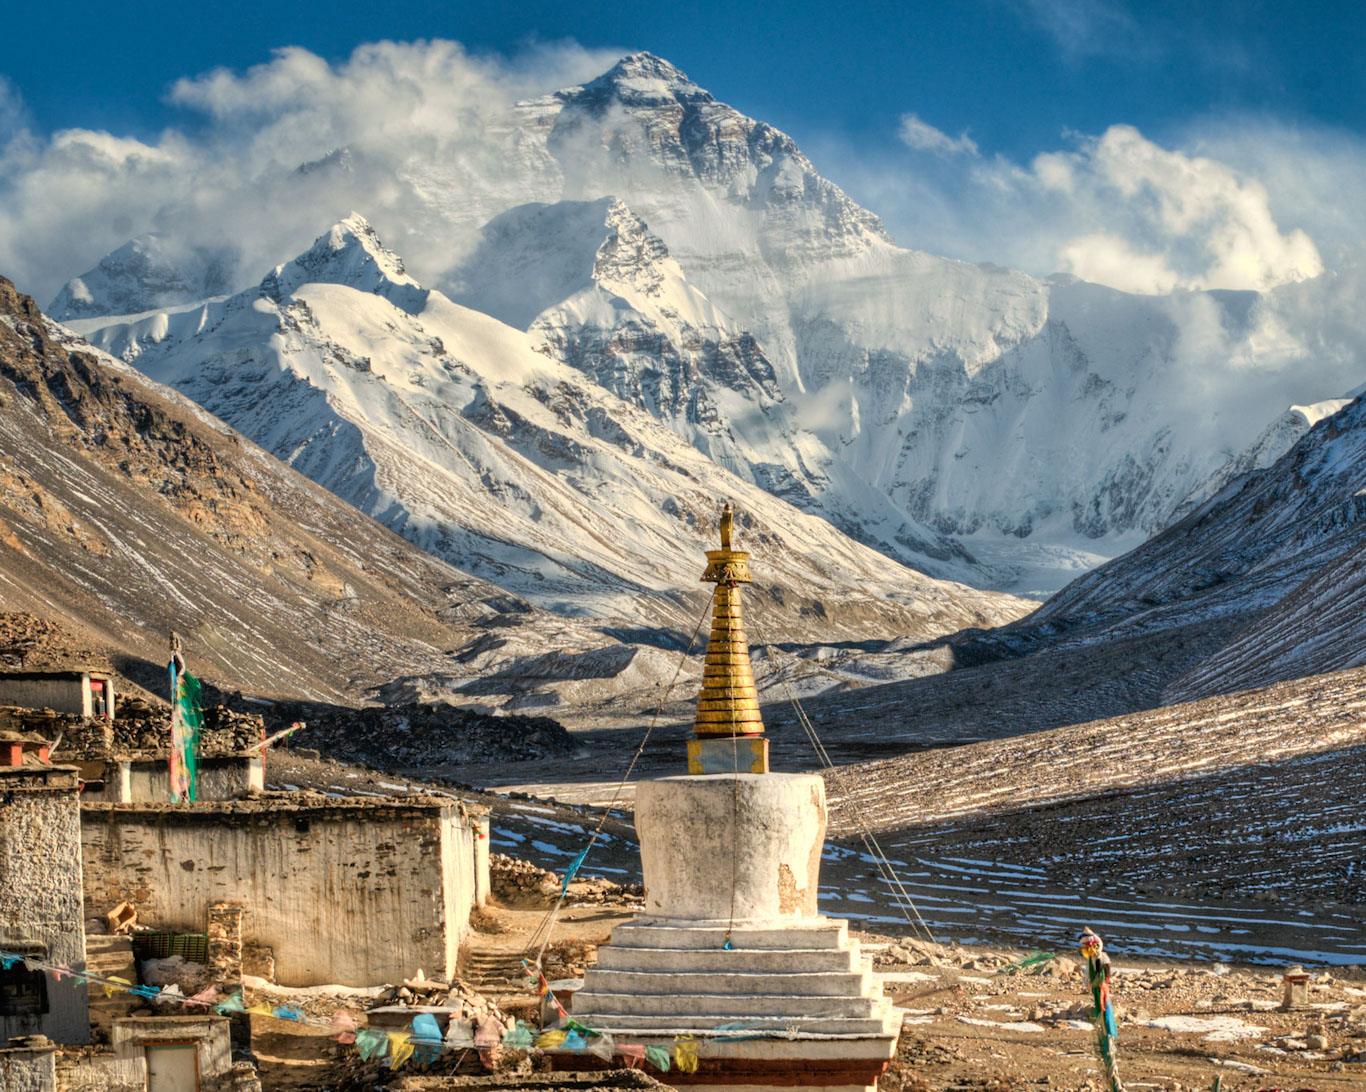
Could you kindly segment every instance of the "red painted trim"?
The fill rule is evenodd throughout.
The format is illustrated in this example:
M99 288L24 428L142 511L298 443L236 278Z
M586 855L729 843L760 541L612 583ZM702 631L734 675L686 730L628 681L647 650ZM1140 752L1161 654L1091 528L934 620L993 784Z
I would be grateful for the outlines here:
M890 1059L767 1059L699 1058L698 1070L691 1074L672 1069L662 1074L647 1063L641 1063L644 1069L670 1085L754 1084L782 1087L841 1085L872 1085L888 1067ZM563 1072L619 1069L627 1067L619 1057L609 1063L587 1053L581 1054L550 1054L552 1069Z

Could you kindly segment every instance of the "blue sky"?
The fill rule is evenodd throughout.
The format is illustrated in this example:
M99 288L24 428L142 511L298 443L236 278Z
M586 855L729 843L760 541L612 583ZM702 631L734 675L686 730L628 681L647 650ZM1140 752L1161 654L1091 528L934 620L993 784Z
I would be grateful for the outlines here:
M235 234L264 177L345 143L402 161L428 138L463 140L461 116L597 75L621 52L646 49L668 59L726 103L789 132L821 171L882 218L901 244L1044 275L1061 271L1130 291L1271 287L1366 258L1366 67L1356 55L1366 38L1366 5L1229 0L1137 3L1120 0L940 0L936 3L827 3L523 4L245 2L201 10L133 2L24 5L8 15L0 53L0 270L43 298L137 232L157 229L171 215ZM278 237L266 232L255 260L277 260ZM359 51L366 42L430 43Z
M721 98L810 142L836 134L857 147L874 148L893 139L900 116L909 111L947 133L968 132L983 152L1020 159L1055 146L1067 130L1096 134L1114 122L1127 123L1158 139L1200 115L1246 113L1365 131L1366 71L1359 54L1366 37L1366 5L1218 0L1125 4L1115 0L953 0L930 3L663 3L539 2L519 4L320 2L246 2L212 8L139 2L26 4L9 14L0 68L23 99L36 130L96 126L145 137L166 125L185 123L184 114L164 101L173 81L219 66L241 69L267 61L273 48L298 44L330 60L342 60L359 43L381 39L452 38L474 50L513 55L529 42L569 39L592 49L647 49L667 58Z

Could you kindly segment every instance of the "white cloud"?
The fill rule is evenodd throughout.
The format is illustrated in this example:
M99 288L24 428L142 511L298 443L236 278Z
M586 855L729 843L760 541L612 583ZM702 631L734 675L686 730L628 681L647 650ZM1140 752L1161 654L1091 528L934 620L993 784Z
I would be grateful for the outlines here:
M965 132L954 138L922 120L913 112L902 116L898 132L901 140L912 149L927 151L944 157L962 155L979 156L978 146Z
M151 230L171 231L183 245L218 247L227 233L240 253L240 270L247 279L307 246L328 221L359 207L398 246L419 275L429 260L439 269L449 263L451 238L439 239L405 214L417 203L412 179L402 180L399 169L436 152L469 165L470 175L496 177L501 145L484 132L489 118L521 98L597 76L620 55L564 44L540 45L507 60L470 57L457 42L369 43L335 66L300 48L281 49L269 62L240 73L218 70L175 84L170 101L197 115L193 129L170 129L149 142L83 129L4 141L7 118L24 119L16 98L0 80L0 270L45 305L67 278L82 272L134 235ZM353 151L352 170L315 175L308 186L298 185L295 169L342 146Z
M814 161L851 194L878 213L901 244L961 259L1006 265L1038 275L1065 272L1122 290L1155 293L1175 289L1265 289L1314 277L1366 241L1366 140L1336 131L1295 130L1231 117L1177 133L1171 145L1153 141L1131 126L1117 125L1094 137L1070 137L1070 147L1044 152L1022 165L999 156L919 157L910 170L904 155L868 160L837 144L812 149Z
M476 206L540 199L512 184L528 163L507 164L518 145L489 121L513 101L596 76L619 55L553 44L505 60L471 57L455 42L367 44L336 65L298 48L282 50L269 62L243 72L215 71L176 83L171 96L196 123L144 141L77 128L42 138L29 134L23 104L0 79L0 270L46 303L62 284L141 231L173 233L183 246L217 248L230 233L244 281L307 245L330 220L359 208L422 279L451 267L462 241L460 217ZM966 133L951 137L912 113L900 125L901 142L925 154L877 162L835 145L807 148L817 165L885 220L902 243L950 256L1009 265L1042 275L1062 270L1125 290L1160 292L1174 287L1263 288L1312 276L1366 236L1366 143L1342 133L1288 128L1242 119L1209 120L1161 145L1125 125L1019 163L984 156ZM352 153L350 169L317 172L302 186L294 169L345 145ZM434 194L422 166L436 159L459 184ZM1093 14L1091 35L1113 20Z
M1259 290L1316 276L1324 269L1317 248L1303 230L1282 231L1274 220L1265 186L1215 159L1164 149L1129 126L1117 124L1076 151L1037 157L1031 179L1042 189L1062 193L1088 229L1060 243L1058 253L1065 270L1089 280L1137 291L1166 291L1178 284L1194 288Z
M27 110L17 90L4 76L0 74L0 149L11 139L20 135L26 128L28 120Z
M1013 4L1021 13L1051 36L1066 59L1073 61L1087 57L1123 53L1132 57L1136 51L1147 56L1154 47L1152 37L1140 34L1136 20L1123 6L1110 0L1012 0Z
M1136 293L1158 294L1170 292L1180 281L1179 275L1168 267L1162 255L1137 253L1124 238L1102 232L1075 237L1061 247L1060 255L1064 269L1085 280Z

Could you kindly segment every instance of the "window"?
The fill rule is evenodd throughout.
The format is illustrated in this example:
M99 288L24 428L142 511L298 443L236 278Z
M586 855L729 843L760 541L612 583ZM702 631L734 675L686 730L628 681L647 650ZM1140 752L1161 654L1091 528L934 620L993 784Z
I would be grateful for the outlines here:
M45 972L27 970L23 963L16 962L8 969L0 968L0 1016L39 1015L48 1013L47 982Z

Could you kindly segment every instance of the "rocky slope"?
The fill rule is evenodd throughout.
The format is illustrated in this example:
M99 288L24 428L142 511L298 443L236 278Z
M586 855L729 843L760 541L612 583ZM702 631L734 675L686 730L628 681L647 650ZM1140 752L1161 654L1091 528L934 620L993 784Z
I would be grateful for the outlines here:
M534 348L526 334L420 286L362 218L352 216L321 236L308 252L268 273L259 285L225 300L113 322L79 323L98 345L184 393L317 482L434 554L545 609L660 630L647 644L682 645L705 602L696 580L703 549L715 547L715 512L721 499L734 501L743 545L754 551L761 601L772 637L934 635L1015 618L1029 606L1021 600L930 579L891 560L724 469L651 415ZM761 387L768 379L757 357L744 381ZM624 212L607 207L625 234L639 228Z
M208 680L262 694L348 701L397 676L436 670L476 675L489 666L515 664L517 651L486 640L506 622L514 634L536 628L535 650L615 641L542 614L494 587L433 558L309 482L183 398L87 347L69 346L70 334L48 322L33 303L0 278L0 606L7 612L8 661L52 664L73 658L106 658L128 678L162 691L168 631L180 631L193 668Z
M1023 649L1033 640L1093 642L1120 634L1137 634L1214 618L1238 620L1248 631L1174 687L1171 696L1191 697L1355 665L1356 632L1349 613L1359 582L1355 578L1366 536L1362 497L1366 484L1366 402L1360 398L1322 420L1271 466L1237 477L1187 517L1137 549L1078 580L1024 622L995 638L1008 644L1020 634Z

